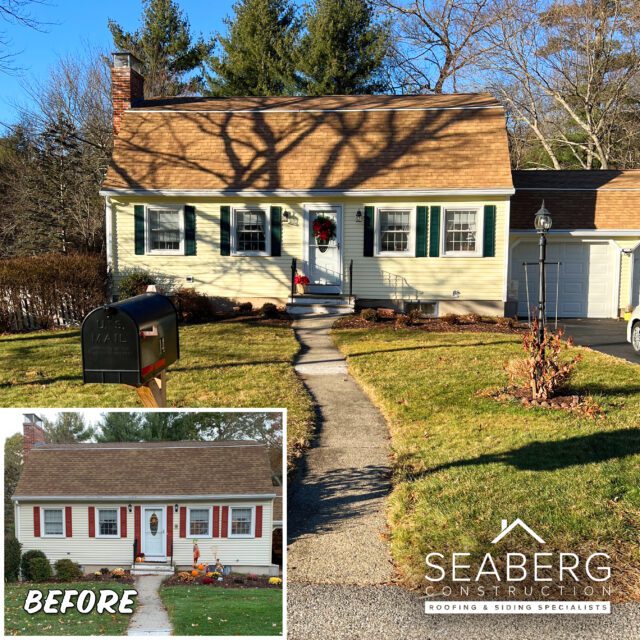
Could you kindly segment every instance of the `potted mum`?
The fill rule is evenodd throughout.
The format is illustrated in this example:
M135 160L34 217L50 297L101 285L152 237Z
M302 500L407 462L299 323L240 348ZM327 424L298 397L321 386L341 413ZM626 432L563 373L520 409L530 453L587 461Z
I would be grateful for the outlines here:
M296 274L294 278L294 283L296 286L297 291L300 295L306 291L306 287L310 284L310 280L306 275L302 274Z

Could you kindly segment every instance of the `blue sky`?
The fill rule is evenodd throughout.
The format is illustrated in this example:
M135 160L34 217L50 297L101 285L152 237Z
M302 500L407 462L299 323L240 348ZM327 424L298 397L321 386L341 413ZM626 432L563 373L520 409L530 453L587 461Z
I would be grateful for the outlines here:
M32 16L45 23L51 23L42 27L43 32L35 31L24 26L0 22L0 30L10 42L10 50L15 53L14 65L21 70L10 75L0 72L0 123L11 123L16 120L17 114L14 104L28 104L29 98L23 84L31 79L38 81L44 80L48 71L60 57L81 52L88 46L112 51L112 43L107 24L109 18L114 19L129 31L137 28L142 8L140 0L45 0L46 5L34 5L31 11ZM192 32L208 34L222 30L224 17L231 14L232 0L179 0L179 4L188 17L192 28Z

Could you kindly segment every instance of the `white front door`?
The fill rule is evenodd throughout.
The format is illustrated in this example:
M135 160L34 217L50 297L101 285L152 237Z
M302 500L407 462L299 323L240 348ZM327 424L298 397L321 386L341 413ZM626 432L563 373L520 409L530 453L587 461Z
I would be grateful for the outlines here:
M311 285L310 292L340 293L342 281L341 237L342 219L342 208L338 206L308 206L305 235L306 234L308 269L309 273L305 274L309 277ZM332 220L336 230L328 240L318 237L317 223L326 225L326 220Z
M165 526L164 507L144 507L143 512L143 541L142 550L145 555L145 560L163 560L166 558L165 551L165 541L166 537Z

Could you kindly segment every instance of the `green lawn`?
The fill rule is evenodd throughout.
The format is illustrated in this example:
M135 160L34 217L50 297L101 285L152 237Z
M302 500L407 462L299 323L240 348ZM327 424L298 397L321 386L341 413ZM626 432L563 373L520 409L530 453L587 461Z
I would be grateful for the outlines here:
M238 322L227 322L181 327L181 357L168 371L167 402L171 407L284 407L288 409L288 434L290 451L305 444L309 436L313 419L312 401L292 368L292 361L299 347L290 327ZM82 385L80 333L77 329L13 335L0 335L0 407L141 407L134 389L120 385Z
M614 559L614 576L624 599L640 598L640 547L637 540L640 527L640 367L586 349L573 382L574 391L592 394L607 412L602 419L588 419L562 411L531 409L474 396L477 391L507 382L501 365L511 356L522 355L520 337L500 334L447 333L360 329L334 331L334 339L348 357L350 369L387 416L391 429L395 484L389 502L390 545L395 563L403 583L413 587L423 584L425 556L429 551L471 551L478 555L490 551L490 541L500 530L500 520L520 517L546 539L545 551L608 551ZM527 547L529 538L523 538L520 546Z
M236 589L200 586L196 587L174 586L162 588L160 593L174 628L174 635L282 635L283 593L281 589Z
M131 616L122 614L98 614L94 612L87 614L82 614L73 609L62 615L38 613L28 615L23 608L27 592L31 589L37 589L47 593L52 589L75 589L79 591L89 589L97 592L106 589L113 590L120 593L133 586L115 582L98 584L85 582L81 583L49 584L45 583L25 585L5 584L5 610L4 627L5 635L50 635L59 636L124 635Z

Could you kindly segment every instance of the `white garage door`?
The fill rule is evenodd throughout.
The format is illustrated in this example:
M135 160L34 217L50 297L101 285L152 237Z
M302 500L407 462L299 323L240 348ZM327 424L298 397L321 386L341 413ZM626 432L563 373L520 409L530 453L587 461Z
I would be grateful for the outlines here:
M615 284L614 269L614 253L609 242L586 241L558 242L551 239L547 246L547 261L552 262L560 262L558 283L558 267L552 264L547 266L547 316L553 318L556 312L556 296L558 300L558 317L583 317L602 318L615 317L613 306L613 289ZM538 263L538 245L537 240L532 242L524 241L515 246L512 252L512 287L518 291L518 316L527 317L527 289L523 263ZM537 306L538 290L538 264L528 266L529 292L529 306Z

